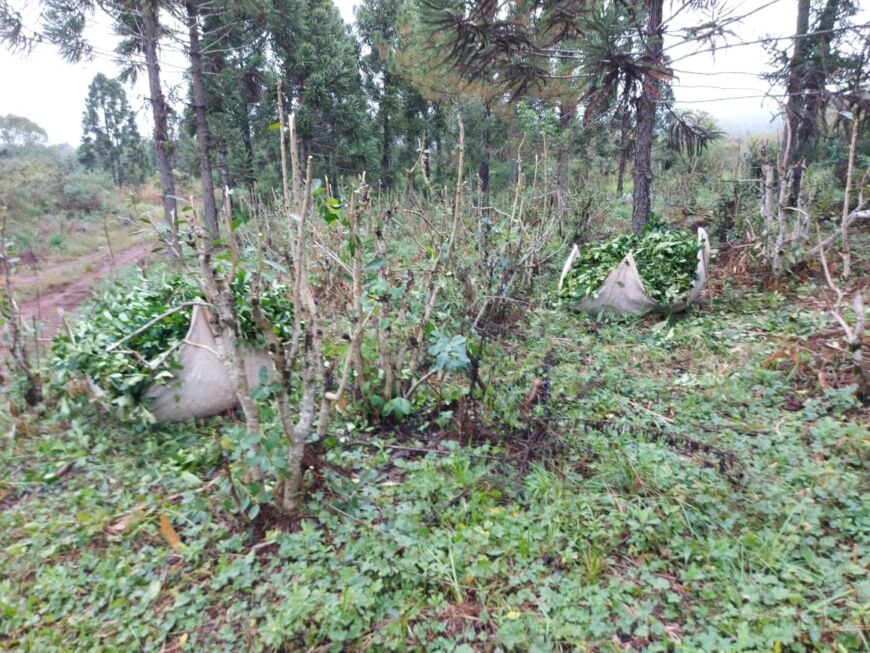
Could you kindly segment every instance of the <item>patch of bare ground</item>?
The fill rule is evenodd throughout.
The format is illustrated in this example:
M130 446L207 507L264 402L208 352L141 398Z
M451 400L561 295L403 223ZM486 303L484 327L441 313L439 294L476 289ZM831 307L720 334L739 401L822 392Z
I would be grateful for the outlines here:
M92 295L95 287L104 279L136 264L143 264L152 259L153 242L137 242L113 254L104 246L89 256L48 264L31 274L13 274L11 280L14 293L22 299L18 299L23 321L31 325L34 319L42 324L40 339L50 339L61 325L60 309L69 312L76 310L83 301ZM6 343L0 345L0 354L5 354Z

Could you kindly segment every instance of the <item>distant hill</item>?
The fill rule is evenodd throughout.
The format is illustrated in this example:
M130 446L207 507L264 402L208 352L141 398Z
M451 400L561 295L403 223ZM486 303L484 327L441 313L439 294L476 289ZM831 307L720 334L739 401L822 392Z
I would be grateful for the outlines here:
M737 115L725 117L715 116L720 127L727 132L729 136L736 138L748 136L762 132L768 132L781 129L782 122L780 117L771 118L762 114L754 114L750 115Z

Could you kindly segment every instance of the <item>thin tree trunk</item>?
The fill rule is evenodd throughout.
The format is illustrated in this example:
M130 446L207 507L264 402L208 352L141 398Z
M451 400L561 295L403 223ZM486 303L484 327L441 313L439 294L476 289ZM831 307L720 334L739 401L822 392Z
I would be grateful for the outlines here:
M199 39L197 0L186 0L189 35L190 40L189 47L190 70L193 93L193 105L195 120L197 147L198 147L203 207L203 218L210 236L214 239L219 238L219 229L214 191L214 186L209 147L208 122L206 108L205 89L202 66L202 57Z
M8 212L8 208L0 206L0 263L0 271L3 275L4 284L3 289L5 294L4 305L0 305L0 317L4 317L9 326L10 344L12 359L25 379L25 385L24 398L29 407L36 406L42 399L42 383L39 374L34 372L25 348L24 337L21 331L22 318L18 305L15 300L10 279L9 258L6 240L6 232Z
M806 67L808 63L810 43L808 38L803 38L809 33L810 0L798 0L798 9L794 43L794 50L788 66L789 72L786 87L787 98L786 109L787 116L796 133L806 113L806 96L801 91L806 73ZM793 166L805 155L799 139L795 137L795 142L788 164ZM798 190L801 184L801 170L795 170L795 174L792 182L791 201L795 203Z
M253 149L250 125L248 103L244 101L241 124L241 129L243 145L245 153L245 166L243 178L248 191L252 193L254 189L254 172L255 158Z
M490 184L491 133L491 106L489 102L486 105L485 118L482 135L482 154L478 173L480 180L480 188L483 195L485 204L489 206L488 196Z
M560 132L563 139L559 147L559 155L557 177L557 198L559 206L563 206L568 193L569 173L571 154L571 124L577 105L576 99L569 101L564 101L560 103Z
M382 169L382 185L385 191L389 191L392 186L390 151L390 147L391 137L389 116L384 112L383 120Z
M232 180L230 176L226 138L220 137L217 142L218 158L218 165L222 191L222 198L223 206L231 208L233 204L232 195L228 194L232 187Z
M630 153L630 141L629 137L630 119L631 113L626 107L622 114L622 121L620 133L620 158L618 170L616 193L621 197L624 192L624 181L626 168Z
M644 77L643 91L637 103L637 125L633 177L634 178L632 228L635 233L639 232L648 222L651 206L652 160L652 150L657 101L659 97L657 76L647 73ZM648 16L646 35L647 42L644 64L651 67L661 66L663 56L662 25L664 0L647 0Z
M172 153L174 146L169 138L168 121L169 110L162 89L157 49L160 31L159 22L159 0L148 0L142 7L143 31L143 48L145 56L154 128L153 132L157 166L160 174L163 199L164 220L170 231L169 256L174 259L179 251L179 242L175 183L171 160Z
M233 180L230 174L227 136L226 132L227 126L225 122L213 139L217 156L217 165L221 189L221 205L226 213L226 225L230 225L232 221L233 194L232 196ZM202 57L204 74L208 74L217 80L227 66L222 49L213 49L209 53L209 40L200 48L206 52ZM227 112L224 101L224 96L219 83L215 82L204 87L206 102L206 116L226 116ZM205 38L214 33L215 25L209 26L207 19L203 24L203 31ZM216 29L221 30L220 23Z
M392 75L388 72L384 72L384 82L382 99L381 103L382 123L382 186L385 191L390 191L392 186L391 163L390 151L391 147L392 137L390 120L386 99L391 91L392 81Z
M860 117L857 108L853 114L852 123L852 131L850 141L846 183L843 202L841 228L841 254L843 262L842 277L847 280L851 275L851 254L848 236L850 196L851 192L856 151L856 147L858 138Z

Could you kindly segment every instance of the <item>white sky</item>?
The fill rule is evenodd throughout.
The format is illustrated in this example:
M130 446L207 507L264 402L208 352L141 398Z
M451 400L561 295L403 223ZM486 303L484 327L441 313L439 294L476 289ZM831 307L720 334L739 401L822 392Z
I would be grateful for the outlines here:
M26 58L0 49L0 116L9 113L26 116L47 130L50 142L78 145L81 135L81 118L88 85L96 73L100 72L114 77L118 70L111 57L114 41L107 19L97 15L90 35L98 53L93 61L67 65L51 46L37 46ZM761 45L748 45L721 50L715 54L701 53L674 64L678 77L674 84L676 99L687 108L700 109L713 114L732 134L765 128L775 110L774 102L758 97L728 100L722 98L763 95L768 89L767 84L755 76L767 68L768 58ZM767 36L784 36L794 33L796 14L796 0L774 0L772 5L760 11L733 28L736 35L731 41L750 41ZM168 94L183 98L186 92L183 85L184 59L179 43L165 43L161 68ZM127 90L133 108L138 111L144 134L150 125L145 82L143 78L135 87ZM31 25L36 25L39 3L35 0L12 0L11 4L26 16ZM767 4L771 0L728 0L737 15ZM334 0L346 22L353 22L353 9L358 0ZM674 60L691 53L691 49L680 47L668 51ZM684 16L671 22L671 29L692 22L693 18ZM866 23L870 14L867 8L863 8L855 22Z

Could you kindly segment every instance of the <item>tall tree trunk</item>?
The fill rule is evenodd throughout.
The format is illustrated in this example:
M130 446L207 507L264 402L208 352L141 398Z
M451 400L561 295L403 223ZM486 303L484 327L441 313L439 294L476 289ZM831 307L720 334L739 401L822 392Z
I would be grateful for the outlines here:
M793 144L790 162L793 166L802 161L811 162L817 138L819 123L823 118L826 101L824 94L830 62L830 44L834 27L840 11L841 0L827 0L819 15L818 23L810 34L809 28L811 7L809 0L799 0L796 36L805 38L796 38L793 56L789 63L789 77L787 83L788 102L786 108L791 123ZM802 181L802 166L795 165L791 191L791 202L796 204Z
M810 0L798 0L798 9L794 43L794 50L788 66L789 71L786 86L787 99L786 110L786 118L791 131L784 134L783 139L789 138L793 141L790 146L791 157L788 162L792 167L806 154L795 138L795 131L805 115L807 98L801 91L804 84L809 55L809 51L811 44L806 36L809 32ZM794 203L801 185L802 172L798 166L792 179L791 198ZM787 144L783 143L783 149Z
M197 0L186 0L189 35L189 48L190 70L193 92L194 112L201 182L203 198L203 219L211 237L216 240L219 236L219 229L214 191L214 186L209 147L208 122L206 108L205 88L202 67L202 57L199 39Z
M385 110L383 116L382 167L382 186L385 191L391 190L392 184L391 170L390 149L391 137L389 116Z
M243 109L241 117L241 130L243 145L245 153L245 167L243 176L244 182L249 192L253 194L254 186L254 173L255 159L253 147L249 116L249 108L246 100L243 104Z
M637 103L637 122L633 176L634 181L632 226L633 232L638 233L648 221L651 207L652 151L656 110L656 102L659 97L658 88L658 78L647 72L644 76L643 91ZM646 66L661 67L663 56L662 22L664 0L646 0L648 12L646 34L646 50L643 61Z
M143 35L143 48L145 56L154 128L153 132L157 166L160 174L163 199L164 220L170 231L170 258L175 258L179 245L175 181L171 160L174 147L169 137L168 124L169 111L162 88L157 50L160 32L159 19L159 0L148 0L142 5Z
M630 141L629 137L630 121L630 112L626 107L622 113L622 121L620 133L620 158L618 170L616 193L621 197L624 192L624 181L625 173L630 152Z
M202 57L203 70L215 81L205 87L206 109L207 116L216 116L220 122L216 134L212 140L217 154L217 165L221 190L221 206L225 214L225 224L231 224L232 220L233 198L232 192L233 180L230 174L227 135L229 125L227 113L224 101L224 94L219 81L220 77L226 66L226 61L223 55L223 48L216 48L213 39L210 47L208 36L214 33L215 28L219 31L223 31L221 23L210 22L206 19L203 23L204 44L200 49L205 51Z
M481 193L483 194L485 205L489 206L488 197L490 182L491 133L491 104L487 103L485 109L485 117L482 134L482 154L478 173L480 180Z
M391 162L390 152L392 141L392 137L390 119L387 99L392 91L392 75L385 70L384 75L383 95L381 101L382 127L382 186L385 191L391 190L392 185Z
M572 140L572 121L577 104L576 100L563 100L559 105L560 116L559 125L562 138L559 148L557 178L557 199L559 206L563 206L568 193L569 174Z

